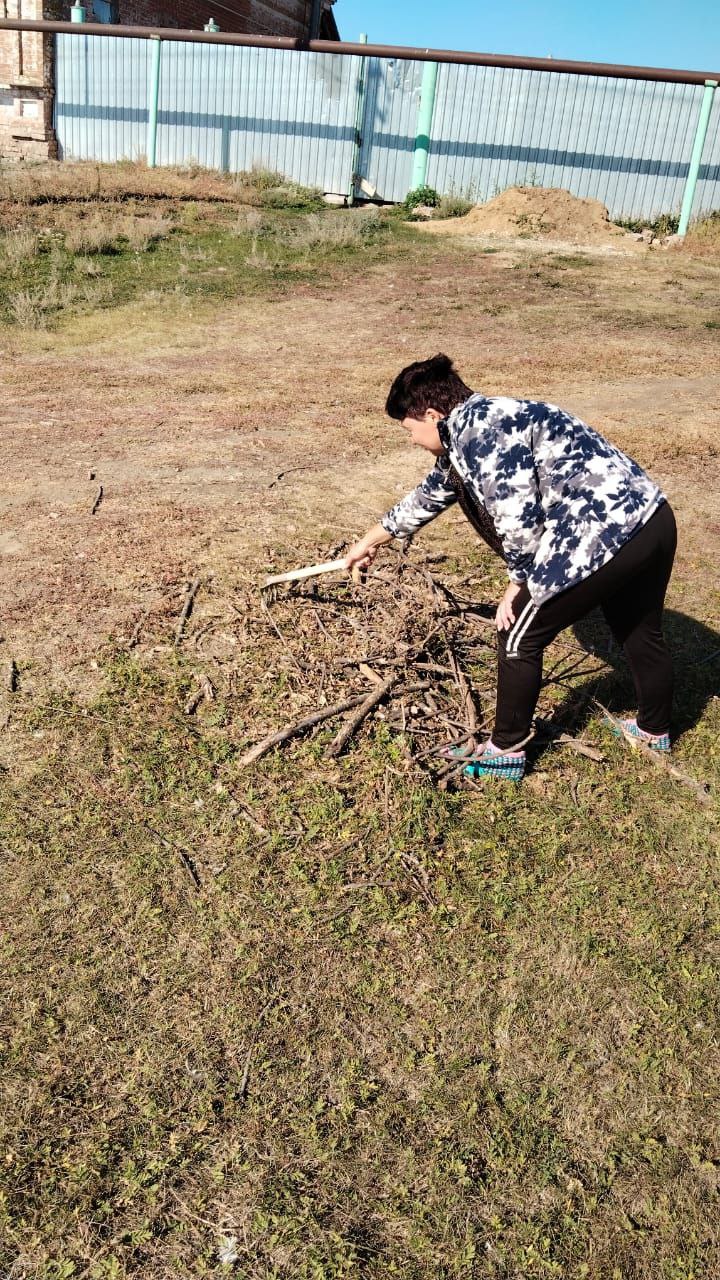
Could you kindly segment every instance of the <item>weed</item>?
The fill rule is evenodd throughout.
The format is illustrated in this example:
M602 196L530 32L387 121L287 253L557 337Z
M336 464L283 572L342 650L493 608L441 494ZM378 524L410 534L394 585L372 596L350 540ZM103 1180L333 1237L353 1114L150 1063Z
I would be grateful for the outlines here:
M685 238L684 246L691 254L712 258L720 255L720 211L715 211L709 215L698 219L691 225Z
M314 251L338 248L360 248L370 242L377 234L381 227L381 221L376 211L351 210L346 212L332 213L324 215L310 215L295 226L289 234L290 241L294 248L305 251Z
M42 291L29 289L9 295L8 303L10 312L16 324L22 328L30 329L43 328L47 325L47 315L42 303Z
M273 265L266 250L261 250L258 245L258 235L252 237L251 249L245 259L245 264L253 270L260 270L264 271L271 270Z
M581 254L560 254L552 256L552 264L563 268L586 268L594 266L593 259Z
M615 220L616 225L620 226L629 231L637 233L645 231L652 231L659 240L677 233L679 222L679 215L668 213L664 213L652 220L642 219L619 219Z
M465 216L474 206L472 201L461 196L452 194L441 197L433 217L441 219L460 217Z
M440 204L440 197L437 191L433 188L425 185L409 191L402 205L407 211L412 212L417 206L424 205L435 208Z
M285 179L281 173L259 167L254 167L249 171L241 172L234 176L233 184L241 192L248 191L261 192L276 189L283 186Z
M69 229L65 232L65 249L72 254L115 254L120 251L119 238L123 234L121 224L118 220L111 220L99 213Z
M10 265L15 268L36 256L39 250L39 238L37 233L27 228L22 228L10 231L3 237L1 244L2 250Z

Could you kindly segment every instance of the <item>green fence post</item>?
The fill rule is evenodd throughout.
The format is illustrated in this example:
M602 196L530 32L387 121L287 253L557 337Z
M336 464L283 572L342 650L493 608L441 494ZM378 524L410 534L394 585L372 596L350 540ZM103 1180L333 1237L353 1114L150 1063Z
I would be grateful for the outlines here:
M411 184L411 190L415 190L425 185L429 150L438 71L437 63L426 62L424 66L421 91Z
M361 56L356 102L356 112L350 183L348 194L348 205L354 204L356 184L358 179L358 169L361 152L362 140L362 133L364 122L367 76L366 78L366 58ZM367 33L361 33L359 37L359 43L367 45L368 39Z
M684 236L688 229L709 121L713 102L713 95L719 81L711 80L706 80L688 173L682 203L678 232L679 236Z
M147 151L147 167L155 167L156 161L157 128L162 42L159 37L152 36L152 55L149 88L149 104L146 153Z

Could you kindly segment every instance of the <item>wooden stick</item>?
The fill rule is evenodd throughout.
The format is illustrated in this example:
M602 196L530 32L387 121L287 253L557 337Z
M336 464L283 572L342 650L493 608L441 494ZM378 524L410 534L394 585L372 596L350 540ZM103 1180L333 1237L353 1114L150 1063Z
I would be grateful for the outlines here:
M474 746L479 730L477 712L471 688L449 639L446 636L446 648L456 682L461 695L461 705L463 716L466 722Z
M186 595L182 610L176 627L175 640L176 645L180 642L188 619L192 611L194 600L202 581L201 576L196 576L193 580Z
M594 703L602 712L608 722L616 728L618 732L634 749L638 750L657 767L682 784L694 791L703 804L709 805L713 802L707 785L698 781L681 771L668 760L665 754L653 750L643 740L635 737L627 731L619 720L601 703L595 698Z
M269 735L251 748L241 757L239 762L241 766L250 764L265 754L273 747L306 730L365 701L367 695L363 693L344 700L293 723L274 733Z
M104 490L102 484L99 487L90 515L94 516L95 515L103 499L104 494Z
M127 647L128 651L131 650L138 644L143 627L147 620L152 610L154 602L151 602L147 607L144 613L140 616L136 622L131 635L128 641Z
M347 720L345 724L333 740L329 748L329 754L334 757L339 755L355 732L371 710L375 707L400 680L400 673L394 670L382 683L375 686L366 696L359 707Z
M205 673L197 677L198 686L185 705L185 714L190 715L194 714L202 701L214 701L215 697L215 689L210 680Z
M535 722L536 730L541 736L545 736L559 744L568 746L576 752L598 763L604 762L606 758L602 752L586 744L581 740L564 732L550 722L536 716Z
M342 570L346 570L345 561L343 557L319 564L307 566L281 574L267 577L262 587L267 587L285 582L296 581L323 574Z

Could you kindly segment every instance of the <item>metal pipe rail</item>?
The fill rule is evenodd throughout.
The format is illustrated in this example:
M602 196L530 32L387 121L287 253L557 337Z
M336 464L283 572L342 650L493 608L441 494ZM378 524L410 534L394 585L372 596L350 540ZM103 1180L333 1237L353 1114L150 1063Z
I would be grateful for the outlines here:
M427 48L279 37L263 37L230 32L217 33L145 26L121 26L113 24L60 22L0 19L0 29L52 34L56 33L184 42L218 44L363 57L541 71L550 73L699 85L704 85L709 80L720 80L720 71L698 71L541 58Z

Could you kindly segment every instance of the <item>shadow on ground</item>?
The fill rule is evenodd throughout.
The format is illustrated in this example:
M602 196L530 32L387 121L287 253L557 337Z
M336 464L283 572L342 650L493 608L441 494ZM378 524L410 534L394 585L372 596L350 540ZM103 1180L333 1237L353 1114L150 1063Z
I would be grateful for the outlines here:
M543 683L572 684L565 701L559 705L551 722L553 727L563 732L579 733L597 710L595 703L599 702L618 715L634 713L637 704L629 668L600 611L596 610L573 626L573 633L587 656L569 670L565 662L558 664L559 674L555 674L552 664L546 664ZM720 634L701 622L677 610L667 609L664 615L664 635L673 659L675 674L675 691L671 735L676 739L694 728L700 721L709 703L720 691ZM549 743L543 742L530 750L531 760L535 763L544 753ZM611 667L609 671L592 664L595 657ZM579 686L575 681L582 675L589 677Z

